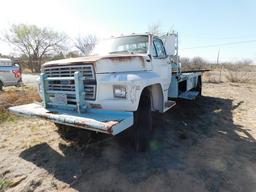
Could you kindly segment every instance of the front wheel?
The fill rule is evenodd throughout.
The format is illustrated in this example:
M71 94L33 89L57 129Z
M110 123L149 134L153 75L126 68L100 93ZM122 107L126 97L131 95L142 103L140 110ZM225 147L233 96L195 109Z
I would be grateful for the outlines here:
M141 152L145 151L149 144L150 137L152 130L152 120L151 105L151 101L150 96L148 91L145 91L143 95L141 97L138 109L135 113L134 111L134 120L133 133L133 137L135 149L136 151Z

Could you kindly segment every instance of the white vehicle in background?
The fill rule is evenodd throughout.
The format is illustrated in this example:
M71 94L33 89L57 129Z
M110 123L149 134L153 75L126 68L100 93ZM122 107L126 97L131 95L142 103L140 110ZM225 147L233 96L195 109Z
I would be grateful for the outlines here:
M18 64L14 64L12 61L12 60L4 58L0 58L0 91L2 91L3 87L10 86L19 86L22 81L21 72L20 66Z
M53 121L61 130L74 131L78 128L114 135L118 134L128 128L133 131L131 135L137 151L145 149L148 143L152 129L152 119L151 112L155 111L163 113L176 105L175 98L194 99L197 95L201 95L202 82L201 77L203 71L191 71L181 72L181 67L178 54L178 35L173 33L160 37L150 34L122 36L110 39L97 44L91 56L52 61L47 63L42 66L40 78L40 94L42 98L42 104L35 103L21 106L11 107L10 111L20 114L40 117L46 119Z

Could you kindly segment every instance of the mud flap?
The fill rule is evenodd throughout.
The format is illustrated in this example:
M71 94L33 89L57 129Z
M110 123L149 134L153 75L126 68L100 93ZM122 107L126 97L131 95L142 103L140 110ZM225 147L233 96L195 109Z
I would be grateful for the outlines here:
M105 110L93 109L89 109L84 113L80 113L73 111L53 108L55 109L48 108L50 109L45 109L41 104L37 103L31 103L33 104L22 105L20 106L10 107L9 110L14 113L22 115L33 116L43 118L54 122L71 126L78 128L86 129L98 132L102 132L108 134L115 135L119 133L133 125L133 112L120 112Z

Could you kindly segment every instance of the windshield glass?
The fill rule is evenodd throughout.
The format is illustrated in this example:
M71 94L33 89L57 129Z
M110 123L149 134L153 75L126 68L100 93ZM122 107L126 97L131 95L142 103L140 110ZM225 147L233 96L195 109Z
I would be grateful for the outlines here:
M102 55L109 54L128 53L147 53L148 45L148 36L146 35L135 35L137 36L120 37L102 41L96 45L94 49L91 54L92 55Z

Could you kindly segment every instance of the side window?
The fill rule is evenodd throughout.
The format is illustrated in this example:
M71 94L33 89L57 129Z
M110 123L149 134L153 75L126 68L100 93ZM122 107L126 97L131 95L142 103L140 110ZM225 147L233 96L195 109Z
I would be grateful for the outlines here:
M155 40L153 41L156 52L157 57L160 58L166 58L166 53L163 43L160 39L156 38L157 39L153 39Z

